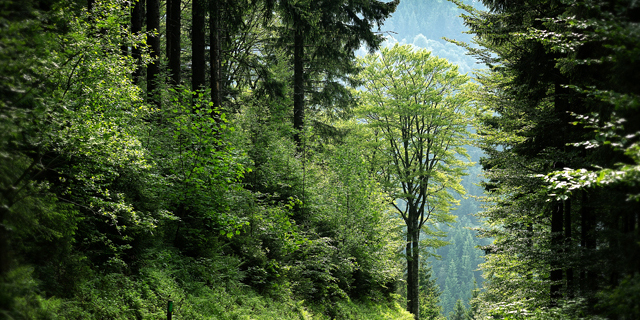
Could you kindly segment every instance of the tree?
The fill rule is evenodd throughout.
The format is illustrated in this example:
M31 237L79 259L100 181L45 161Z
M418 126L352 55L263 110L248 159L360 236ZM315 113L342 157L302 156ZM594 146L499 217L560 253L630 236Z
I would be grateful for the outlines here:
M147 66L147 97L158 107L160 107L160 99L158 90L157 90L160 79L160 65L161 61L160 56L160 4L159 0L146 0L146 4L147 6L146 11L148 38L147 42L150 44L150 53L152 60Z
M491 11L483 12L466 7L470 14L465 18L483 48L468 48L492 68L490 73L480 75L479 81L485 85L481 99L492 112L483 117L484 126L481 130L483 148L489 156L482 162L489 180L485 185L492 205L482 214L488 220L483 234L495 238L493 244L484 248L490 253L484 268L490 279L486 291L480 295L482 313L497 315L528 313L535 309L565 312L557 309L577 300L576 314L604 314L608 294L619 289L628 293L639 262L627 250L637 250L638 202L630 201L637 192L635 175L627 173L637 157L634 148L638 133L637 93L638 61L632 57L638 49L638 37L635 32L638 16L631 14L638 6L628 1L544 1L484 1ZM613 314L629 316L619 310L609 311ZM617 175L625 178L618 180L611 176L618 168ZM596 292L611 287L607 294ZM616 183L626 180L624 189ZM575 284L579 276L581 285Z
M378 175L392 204L405 223L407 235L406 249L407 263L407 290L408 310L419 318L419 249L421 231L441 222L450 222L453 218L447 213L455 203L452 192L463 194L464 190L460 183L464 170L469 164L461 159L467 156L463 147L469 134L467 130L472 118L472 100L470 94L473 87L468 81L468 77L459 74L457 68L443 59L432 57L427 50L415 50L410 46L396 45L392 48L383 48L380 54L369 55L360 61L363 68L360 78L364 87L359 93L362 102L358 112L359 120L370 128L374 139L377 166L373 169Z
M427 263L425 262L420 266L419 283L420 317L423 319L433 320L442 319L442 307L439 305L441 292L437 284L435 279L432 279L433 275L431 267L426 267Z
M180 85L181 79L181 0L167 0L166 5L166 10L167 14L166 19L166 38L167 42L166 47L171 83L172 85L176 86Z
M458 299L455 304L454 311L450 312L449 315L448 319L451 320L464 320L468 319L466 317L467 311L463 304L462 300Z
M344 80L357 71L354 67L354 52L360 48L363 43L371 50L377 49L383 40L382 36L374 31L374 27L380 28L381 24L395 9L399 1L384 2L377 0L356 1L334 0L318 2L307 0L300 1L280 0L278 4L285 25L281 32L286 46L292 47L293 71L293 115L294 139L298 147L302 147L301 135L304 127L305 111L305 93L320 92L315 96L329 95L337 98L342 94L348 94L347 90L340 90L345 86L337 79ZM321 84L308 85L314 80ZM336 103L337 108L345 107ZM322 108L329 108L327 104Z
M206 31L205 33L206 4L206 0L192 0L192 31L191 29L192 60L191 66L192 72L192 91L196 92L200 90L204 89L205 83L206 68L205 59L205 39Z

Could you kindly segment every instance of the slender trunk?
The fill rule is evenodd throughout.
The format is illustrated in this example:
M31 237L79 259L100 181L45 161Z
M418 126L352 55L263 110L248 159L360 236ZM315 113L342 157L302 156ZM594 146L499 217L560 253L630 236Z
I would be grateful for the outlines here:
M407 310L414 315L415 320L419 320L419 264L420 260L419 251L419 238L420 234L419 225L419 216L416 204L409 202L406 204L409 206L407 226L407 279Z
M167 55L169 63L170 79L172 85L175 86L179 85L181 81L181 4L181 0L167 0L167 30L166 34L167 40Z
M206 8L205 4L205 0L192 0L192 21L193 25L192 36L192 90L195 91L203 89L205 84L205 12Z
M300 18L296 17L294 21L294 27L295 31L294 38L294 116L293 122L294 132L294 140L300 151L302 148L302 139L304 124L304 43L304 36L302 28L300 25Z
M564 236L565 246L568 251L571 247L572 241L572 234L571 199L567 199L564 204ZM570 299L574 294L574 271L573 267L568 267L566 271L567 295ZM565 252L568 254L572 256L572 252Z
M555 202L552 207L551 228L551 249L554 257L551 264L550 280L552 281L550 291L551 305L556 306L558 301L561 297L561 290L562 286L560 283L563 277L563 273L559 258L561 251L560 247L562 246L563 241L563 237L562 233L563 229L563 207L561 202Z
M413 269L414 265L412 262L413 256L412 254L413 240L412 241L413 235L412 226L407 222L407 231L406 248L407 270L406 294L407 306L407 311L411 312L413 309L413 303L415 299L413 295L413 290L411 290L412 284L415 282Z
M588 193L587 191L582 191L580 212L581 218L581 233L582 261L591 261L592 257L592 250L594 250L596 246L596 242L594 236L594 229L595 225L589 204ZM595 289L596 279L596 274L592 269L590 264L585 264L581 273L581 296L590 296Z
M165 26L166 24L165 31L165 43L166 41L165 50L166 50L165 54L168 59L170 59L171 55L172 37L172 22L173 18L172 15L173 13L172 8L174 1L175 0L166 0L166 9L165 20L166 18Z
M563 202L556 201L552 204L551 223L551 255L552 253L550 279L552 283L550 287L550 302L551 306L556 306L559 300L562 296L562 292L563 266L560 258L563 252L562 248L564 244L564 238L563 229L565 216ZM560 75L554 86L554 106L555 112L560 120L560 130L562 138L560 141L567 141L565 138L565 123L566 111L568 106L566 98L566 93L563 89L561 83L562 78ZM553 170L561 170L565 167L564 163L559 161L553 164Z
M136 35L142 32L143 18L144 4L145 6L144 0L139 0L134 3L132 10L131 19L131 30L132 34ZM136 68L133 74L133 80L135 84L140 84L140 78L142 73L141 62L141 52L140 45L135 45L132 49L132 56L135 60Z
M9 238L10 228L3 224L0 224L0 279L4 279L4 276L9 272L10 268L10 251ZM6 218L8 218L10 211L9 207L3 204L0 208L0 221L4 222Z
M147 31L156 34L150 34L147 41L150 46L150 55L152 59L151 63L147 67L147 96L149 100L159 108L160 108L160 100L158 96L157 87L159 79L160 69L160 62L159 58L160 50L160 39L157 33L160 28L159 0L147 0Z
M210 30L209 36L210 42L210 76L211 98L214 110L219 111L221 107L220 80L220 52L221 52L220 48L219 11L219 0L210 0L210 18L209 22ZM222 121L218 112L213 115L217 122Z
M413 242L412 247L412 258L411 262L412 266L411 271L413 275L412 278L413 280L410 286L411 295L412 297L411 310L408 310L415 316L413 317L417 320L419 319L419 265L420 261L419 252L419 236L420 232L417 226L417 220L416 218L412 239Z

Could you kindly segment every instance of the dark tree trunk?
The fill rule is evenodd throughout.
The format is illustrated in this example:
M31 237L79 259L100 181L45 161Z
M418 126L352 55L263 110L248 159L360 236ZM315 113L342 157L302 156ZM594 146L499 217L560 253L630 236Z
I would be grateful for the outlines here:
M221 87L220 83L221 75L221 67L220 56L221 50L220 39L219 16L219 0L210 0L210 31L209 35L210 43L210 76L211 98L213 104L214 110L220 111L221 105ZM218 113L215 113L214 116L217 122L220 122L220 118Z
M131 17L131 32L136 35L142 32L144 5L145 5L144 0L134 1ZM135 60L136 68L133 74L133 80L135 84L140 84L140 78L142 73L141 62L141 52L140 45L132 47L132 56Z
M10 228L9 228L3 224L0 224L0 279L4 279L4 276L9 272L10 268L10 251L9 238ZM9 207L3 204L0 208L0 221L5 221L5 217L6 219L10 213Z
M299 22L300 18L298 16L294 22L295 35L294 33L294 104L293 113L294 140L300 151L302 148L302 139L304 124L304 88L305 90L304 81L304 34Z
M411 312L413 309L413 301L415 300L413 294L413 290L411 290L412 284L415 282L414 275L412 268L414 266L412 262L413 257L412 252L413 243L412 238L413 233L411 229L407 223L406 255L407 263L407 274L406 291L407 307L407 311Z
M192 36L192 90L195 91L203 89L205 85L205 70L206 66L205 61L205 13L206 11L205 0L192 0L192 24L193 22Z
M412 254L411 265L412 281L408 290L411 294L412 299L411 304L411 308L409 311L413 314L415 319L418 320L419 318L419 265L420 261L419 252L419 236L420 232L417 226L414 226L413 231L412 242ZM415 223L417 224L417 220Z
M159 79L160 69L160 62L159 58L160 50L160 43L159 34L152 35L150 34L147 41L150 46L150 54L152 61L147 67L147 96L149 100L159 108L160 106L160 100L158 96L157 87ZM147 31L157 33L160 28L159 0L146 0L147 8Z
M582 261L590 261L592 257L591 256L592 250L596 248L596 243L594 235L595 229L595 224L589 203L588 192L586 191L582 191L582 195L580 211L581 219L581 245L583 253ZM582 296L590 296L595 289L596 281L596 273L591 268L589 264L585 264L581 273L581 286Z
M551 265L550 279L552 282L550 290L551 305L556 306L558 301L561 297L561 290L562 286L560 283L563 277L563 273L562 266L559 260L561 253L561 247L563 243L563 237L562 233L563 229L563 207L561 202L556 202L552 205L551 228L551 242L553 258Z
M419 320L419 265L420 261L419 250L419 238L420 234L419 225L419 216L417 208L417 204L407 203L409 207L408 214L409 221L406 221L407 229L407 281L407 310L414 315L415 320Z
M564 204L564 239L567 250L571 249L572 239L572 221L571 199L567 199ZM567 294L569 298L573 297L574 291L574 271L573 267L568 267L566 270L566 274ZM573 256L571 252L566 252L572 256Z
M181 81L181 4L181 0L167 0L167 29L166 33L167 41L167 54L169 65L170 81L173 86L179 85Z

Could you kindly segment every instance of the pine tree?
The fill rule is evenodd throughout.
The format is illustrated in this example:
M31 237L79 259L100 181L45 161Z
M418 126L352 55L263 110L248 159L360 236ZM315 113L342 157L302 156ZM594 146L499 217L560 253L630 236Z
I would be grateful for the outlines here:
M455 306L453 311L449 313L448 320L464 320L468 319L466 317L467 311L463 304L462 300L458 299L455 304Z
M430 265L428 268L425 261L421 266L419 283L420 285L419 291L420 307L420 318L423 319L430 320L441 319L442 308L440 305L440 298L441 292L434 278L432 279L433 274Z

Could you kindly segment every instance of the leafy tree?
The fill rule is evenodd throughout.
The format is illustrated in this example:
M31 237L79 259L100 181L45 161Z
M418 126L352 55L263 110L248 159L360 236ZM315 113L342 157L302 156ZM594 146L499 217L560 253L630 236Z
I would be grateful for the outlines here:
M450 192L464 193L460 181L467 164L456 156L466 156L464 145L468 136L467 127L472 117L470 92L474 87L467 83L468 78L459 74L456 68L445 60L433 57L425 50L415 50L411 47L396 45L392 48L383 48L380 54L370 55L361 60L363 68L360 78L363 82L363 90L359 92L363 104L358 111L359 120L370 128L374 145L376 149L373 172L378 174L390 200L405 223L407 230L406 252L408 272L407 290L408 310L419 318L418 288L420 231L438 223L453 221L449 211L456 202Z

